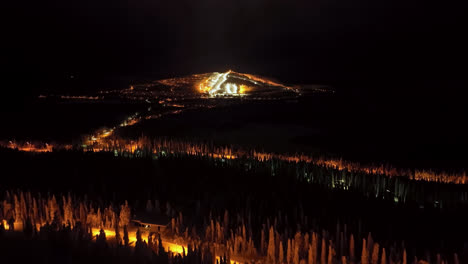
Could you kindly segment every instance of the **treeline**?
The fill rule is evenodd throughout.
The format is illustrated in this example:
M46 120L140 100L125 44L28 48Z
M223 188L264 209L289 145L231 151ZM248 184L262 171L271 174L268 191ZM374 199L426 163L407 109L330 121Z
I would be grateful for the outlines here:
M361 259L363 239L369 244L368 232L379 244L379 261L384 249L387 261L402 261L403 248L407 249L407 261L413 262L414 258L436 261L438 251L443 259L453 261L455 252L460 254L461 263L465 262L467 250L463 248L468 232L465 222L468 218L463 206L443 207L425 206L409 201L396 203L392 200L386 199L351 188L326 188L320 184L292 176L295 171L295 165L285 166L289 170L276 170L275 176L271 174L271 163L265 162L250 163L246 160L238 159L234 160L176 153L157 156L157 160L146 156L137 159L119 156L115 157L113 153L84 153L80 151L70 151L36 154L9 151L0 157L8 166L3 167L3 174L16 176L4 178L2 188L11 186L42 191L50 190L52 194L70 190L84 197L85 193L89 198L77 198L72 195L56 195L55 200L58 205L60 216L56 219L65 219L65 205L71 197L75 224L81 203L87 201L83 206L92 215L88 224L108 230L106 225L119 218L121 206L127 199L134 215L146 210L147 200L151 200L150 212L163 214L174 219L164 235L169 239L193 245L233 260L264 261L268 254L269 233L272 226L275 236L275 260L287 259L288 239L291 240L290 252L294 252L292 242L298 232L305 238L307 233L310 245L315 232L320 242L318 252L322 252L322 237L325 241L325 254L327 262L330 251L333 261L351 261L349 250L352 233L355 243L355 260L357 264ZM24 213L34 207L34 195L21 194L10 192L6 204L18 204ZM53 194L42 197L42 212L48 212L55 204ZM38 213L36 222L47 222L47 213ZM309 260L304 248L299 255L299 259ZM283 246L283 258L279 254ZM462 188L460 184L452 188Z
M61 196L58 200L54 194L43 196L39 193L34 196L31 192L13 191L6 191L0 204L0 258L5 261L21 261L26 256L36 256L48 263L50 258L56 259L57 263L63 263L69 261L73 263L191 263L207 263L211 264L217 259L208 251L202 251L202 247L187 246L181 254L175 254L166 250L163 246L161 234L151 233L144 239L139 229L136 230L135 241L129 241L129 229L131 218L131 211L127 201L119 207L110 203L108 207L99 207L98 203L89 200L85 197L81 199L70 194ZM106 232L112 231L116 232L110 241L106 237ZM169 214L175 214L168 204L164 209ZM220 258L217 263L227 263L225 258ZM98 228L100 234L93 234L92 230ZM37 263L37 259L29 259Z
M50 152L54 150L60 150L81 149L85 151L105 151L114 152L118 155L129 157L136 157L171 154L185 154L210 157L231 159L246 158L261 162L268 161L281 161L291 163L304 163L329 169L373 176L383 176L391 178L396 178L396 177L418 181L429 182L459 184L464 184L468 183L468 176L466 171L442 171L438 169L399 168L388 164L366 164L358 162L345 160L331 156L315 155L309 155L302 153L272 153L253 148L244 148L236 145L222 146L215 145L211 142L193 142L179 139L159 138L153 139L143 136L135 140L121 138L116 136L108 137L102 137L98 136L95 140L86 140L86 144L65 145L40 143L18 142L8 142L0 141L1 147L30 152Z
M288 217L281 214L272 221L268 217L263 225L256 224L259 218L265 220L265 218L257 217L257 221L253 220L250 212L246 217L239 214L231 218L226 210L223 217L210 215L211 221L205 220L204 231L200 237L188 236L188 227L183 234L177 230L184 230L182 216L171 222L172 230L176 239L180 237L189 237L189 241L210 247L210 251L224 254L231 262L254 263L280 263L303 264L335 264L342 263L381 264L412 263L416 264L433 263L462 263L457 254L443 256L437 253L426 251L420 258L414 254L409 258L404 242L400 243L385 241L381 244L374 241L370 232L365 238L359 233L357 242L353 233L347 230L347 225L338 223L333 233L325 230L318 231L319 227L311 228L307 216L302 215L299 222L288 222ZM296 225L296 232L292 227Z
M63 226L69 226L73 227L80 223L84 229L93 228L107 228L112 229L118 226L122 227L128 225L131 219L131 212L127 202L118 207L111 204L107 207L102 207L91 201L86 198L80 199L71 196L71 194L61 196L58 200L54 194L43 197L39 192L37 196L31 194L31 192L21 192L23 191L12 192L7 190L0 205L0 218L4 227L9 230L15 230L15 225L18 230L31 229L35 231L44 226L53 224L58 227Z
M45 241L69 238L68 245L92 240L91 227L99 228L100 232L96 237L96 244L102 255L129 254L145 260L145 263L165 263L174 261L178 263L216 263L217 260L222 262L263 263L322 264L355 263L387 264L398 263L461 263L457 254L442 255L427 251L420 257L413 253L411 260L406 251L405 244L394 241L375 242L371 234L364 235L362 230L355 236L347 224L337 223L334 232L321 229L319 224L314 224L304 212L302 208L293 205L295 213L279 212L272 218L261 210L256 212L256 208L249 202L245 207L222 212L220 208L196 205L194 214L184 216L182 211L176 212L169 203L163 209L158 202L147 201L145 210L148 215L163 213L173 218L166 231L161 233L149 233L147 237L142 237L142 233L137 229L134 249L127 249L130 244L128 227L133 213L142 209L130 209L127 202L119 207L111 205L102 208L85 198L79 199L69 194L58 199L53 195L42 196L20 191L13 192L7 191L1 204L1 217L0 232L2 236L16 230L22 230L27 237ZM166 254L161 237L172 241L176 241L185 246L182 256ZM115 234L111 245L105 236L108 230L113 230ZM185 254L190 262L183 262Z
M437 172L429 170L401 170L388 165L368 166L353 162L324 157L316 157L299 154L288 155L284 154L266 153L254 150L247 150L234 146L216 146L210 143L191 143L186 141L163 139L150 140L144 136L135 141L112 138L105 138L82 149L88 152L98 152L102 151L111 153L115 156L127 158L151 158L155 159L167 157L203 159L208 161L214 166L229 166L255 172L267 173L273 176L287 175L305 183L318 184L325 188L338 188L346 190L357 190L365 195L379 197L397 202L415 202L422 206L441 207L454 207L460 204L468 205L468 189L465 184L466 178L466 172L456 173ZM46 152L53 147L48 145L37 147L31 145L21 146L17 150L28 150L40 152ZM53 148L57 151L81 151L81 147L75 146L75 150L70 146ZM14 144L8 146L19 146Z
M44 225L36 232L29 233L26 229L22 232L5 231L0 224L0 258L3 263L55 263L59 264L66 263L74 263L85 264L94 263L98 264L107 263L120 263L125 264L129 263L162 264L213 264L216 258L210 255L210 251L204 251L200 248L194 248L189 246L180 254L175 254L166 250L162 245L161 239L156 239L154 243L147 243L142 237L137 234L137 240L134 246L130 246L127 244L119 243L114 239L107 239L103 230L101 228L101 233L95 237L86 229L79 224L73 227L67 226L58 226L53 223ZM226 258L219 258L218 264L227 264Z
M390 177L403 177L420 181L427 181L447 183L464 184L468 182L468 176L465 171L453 172L448 172L429 169L410 169L398 168L388 164L364 164L357 162L349 161L334 157L317 155L309 155L302 153L274 153L262 151L261 149L249 148L247 149L240 146L233 145L225 146L217 146L210 142L195 142L177 139L163 138L153 139L143 136L135 140L114 137L106 138L86 147L85 150L92 151L98 151L102 150L111 151L116 151L132 156L146 155L163 152L176 153L185 153L193 155L199 155L215 157L222 157L232 159L243 157L251 158L259 161L274 160L280 160L290 162L303 162L339 170L345 170L360 173L365 173L375 175L384 175Z
M416 202L422 206L447 207L462 204L468 205L468 189L465 185L466 172L452 174L427 170L402 170L389 166L366 166L358 163L324 157L314 157L296 153L291 155L259 152L255 150L247 150L234 146L216 146L210 143L193 143L185 141L164 139L151 140L143 137L135 141L116 139L108 139L94 146L87 146L86 151L104 151L111 152L116 156L128 158L161 158L169 156L184 159L194 158L207 160L214 166L229 166L250 171L269 174L273 176L287 175L305 183L317 184L327 188L338 188L346 190L352 189L357 190L366 195L379 197L397 202Z

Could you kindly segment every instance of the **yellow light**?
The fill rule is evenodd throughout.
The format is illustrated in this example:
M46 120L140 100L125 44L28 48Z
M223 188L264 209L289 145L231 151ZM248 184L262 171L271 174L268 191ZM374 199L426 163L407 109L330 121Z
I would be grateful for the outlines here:
M248 91L250 90L248 86L243 84L241 84L238 92L240 93L238 94L244 94Z
M105 234L106 234L106 238L116 237L115 236L115 231L110 229L103 229ZM95 237L100 234L100 229L98 228L92 228L92 233L94 238Z
M230 263L233 264L242 264L242 262L237 261L234 259L230 259ZM219 262L221 262L220 256L216 256L216 260Z
M173 253L183 254L184 250L184 247L181 245L165 241L162 241L163 247L168 251L175 252ZM186 250L185 251L186 253Z
M9 230L9 225L5 219L4 218L3 223L5 230Z

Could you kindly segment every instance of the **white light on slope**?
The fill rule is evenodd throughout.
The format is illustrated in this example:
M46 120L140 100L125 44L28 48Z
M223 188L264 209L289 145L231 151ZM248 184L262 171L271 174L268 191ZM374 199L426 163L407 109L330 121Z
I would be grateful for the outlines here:
M231 83L226 83L225 85L225 89L227 94L232 94L231 87Z
M212 88L209 92L211 96L220 90L221 90L221 86L227 79L227 77L230 72L228 70L228 72L218 75L216 79L216 84L213 89ZM222 80L219 80L220 79Z
M235 84L232 85L234 89L233 92L235 94L239 93L238 92L238 86Z

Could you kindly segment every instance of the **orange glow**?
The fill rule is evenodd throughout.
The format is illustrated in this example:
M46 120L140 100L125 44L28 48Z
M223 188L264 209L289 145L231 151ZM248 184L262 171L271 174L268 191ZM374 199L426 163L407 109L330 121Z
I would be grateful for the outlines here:
M233 264L237 264L235 263L239 264L242 264L242 262L237 261L233 259L230 259L230 263ZM216 260L220 263L221 263L220 256L216 256Z
M292 89L291 87L287 86L284 85L267 79L258 77L258 76L253 75L244 73L236 73L243 76L253 81L258 82L264 83L273 86L278 86L282 87L286 89Z
M114 130L109 130L107 134L97 134L90 139L86 139L83 143L87 146L82 150L95 152L98 151L114 151L117 149L133 154L139 149L144 149L151 145L151 152L156 155L163 153L173 154L178 153L185 153L191 155L196 155L207 156L219 159L225 159L229 160L247 157L260 161L279 160L295 163L303 162L334 169L372 174L385 175L389 177L406 177L414 180L446 183L463 184L468 183L468 176L466 171L458 173L439 172L430 170L418 169L410 169L398 168L387 165L369 165L340 159L319 157L314 157L303 154L283 154L253 151L236 147L208 147L207 145L180 141L162 140L149 141L144 138L134 141L130 141L123 139L117 139L110 136ZM71 149L72 145L62 145L42 144L38 145L27 143L21 144L11 141L7 143L0 141L0 146L21 151L30 152L52 152L54 148L59 149ZM141 119L137 119L131 120L130 124L138 123ZM175 113L182 111L176 110ZM154 117L160 117L160 115Z
M106 233L106 238L115 238L115 231L113 230L108 229L104 229L105 235ZM93 237L95 237L99 235L100 233L100 229L98 228L92 228L92 233Z
M55 146L52 145L47 143L43 144L35 144L28 142L22 143L18 143L10 141L6 144L2 144L0 143L1 146L12 149L16 149L20 151L29 152L38 152L36 153L43 152L52 152L52 151Z
M181 245L173 243L166 241L163 240L162 242L163 246L166 250L167 251L173 252L179 254L183 254L184 250L185 247ZM187 250L184 251L187 252Z
M134 141L130 141L123 139L117 139L110 136L114 130L109 130L108 134L97 134L94 137L83 142L86 146L84 151L114 151L117 149L133 154L139 149L143 149L152 146L151 152L154 154L167 153L171 154L180 153L185 153L191 155L196 155L207 156L219 159L225 159L229 160L247 157L260 161L267 161L273 159L296 163L303 162L334 169L372 174L385 175L389 177L407 177L414 180L446 183L463 184L468 183L468 176L466 171L458 173L438 172L430 170L418 169L406 169L380 165L370 165L339 159L319 157L314 157L303 154L283 154L253 151L236 147L208 147L207 145L180 141L162 140L149 141L144 138ZM36 145L28 143L20 144L11 141L7 143L0 142L0 146L27 152L52 152L53 148L60 149L71 149L72 145L58 145L46 144ZM133 119L130 124L138 123L140 119ZM182 110L176 110L175 114ZM154 118L161 117L159 115Z
M103 97L93 96L95 97L91 96L63 96L63 95L59 97L62 99L73 99L77 100L75 99L88 100L98 100L103 99ZM41 97L39 98L43 98L45 97Z
M239 89L239 93L241 94L245 94L247 92L251 90L249 86L242 84L241 84Z
M8 230L9 228L9 226L6 220L4 218L3 223L5 230Z
M185 247L185 252L187 252L186 250L187 246L167 241L169 239L164 239L164 237L160 237L162 238L162 244L165 250L168 251L179 254L183 254ZM137 229L130 229L128 232L129 241L129 245L131 246L135 246L136 240L137 242L136 233ZM115 237L115 230L107 229L103 229L106 235L106 239L114 239ZM94 238L100 234L100 229L98 228L92 228L92 232L93 238ZM140 230L142 239L146 241L148 237L148 232L144 230ZM120 233L120 237L123 238L123 230L122 230L118 233Z
M200 82L198 86L201 93L208 93L212 88L209 84L209 79L207 79L209 78L205 79L201 82Z
M201 80L196 86L200 93L209 94L210 96L223 95L231 96L240 95L244 95L248 92L252 90L252 87L245 84L238 84L234 82L227 81L228 75L232 73L236 75L236 78L242 77L240 79L247 82L251 82L253 86L260 85L264 85L281 87L285 89L297 91L291 87L275 82L271 80L259 77L254 75L235 72L230 70L224 73L219 73L215 72Z

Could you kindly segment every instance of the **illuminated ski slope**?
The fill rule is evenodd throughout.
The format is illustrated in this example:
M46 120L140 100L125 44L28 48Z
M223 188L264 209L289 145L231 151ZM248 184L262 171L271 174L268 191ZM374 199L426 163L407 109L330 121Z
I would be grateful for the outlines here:
M204 79L198 84L198 91L211 97L226 96L243 96L255 91L266 87L275 88L282 90L288 90L297 93L299 92L291 87L252 75L248 74L238 73L230 70L224 73L214 72Z

